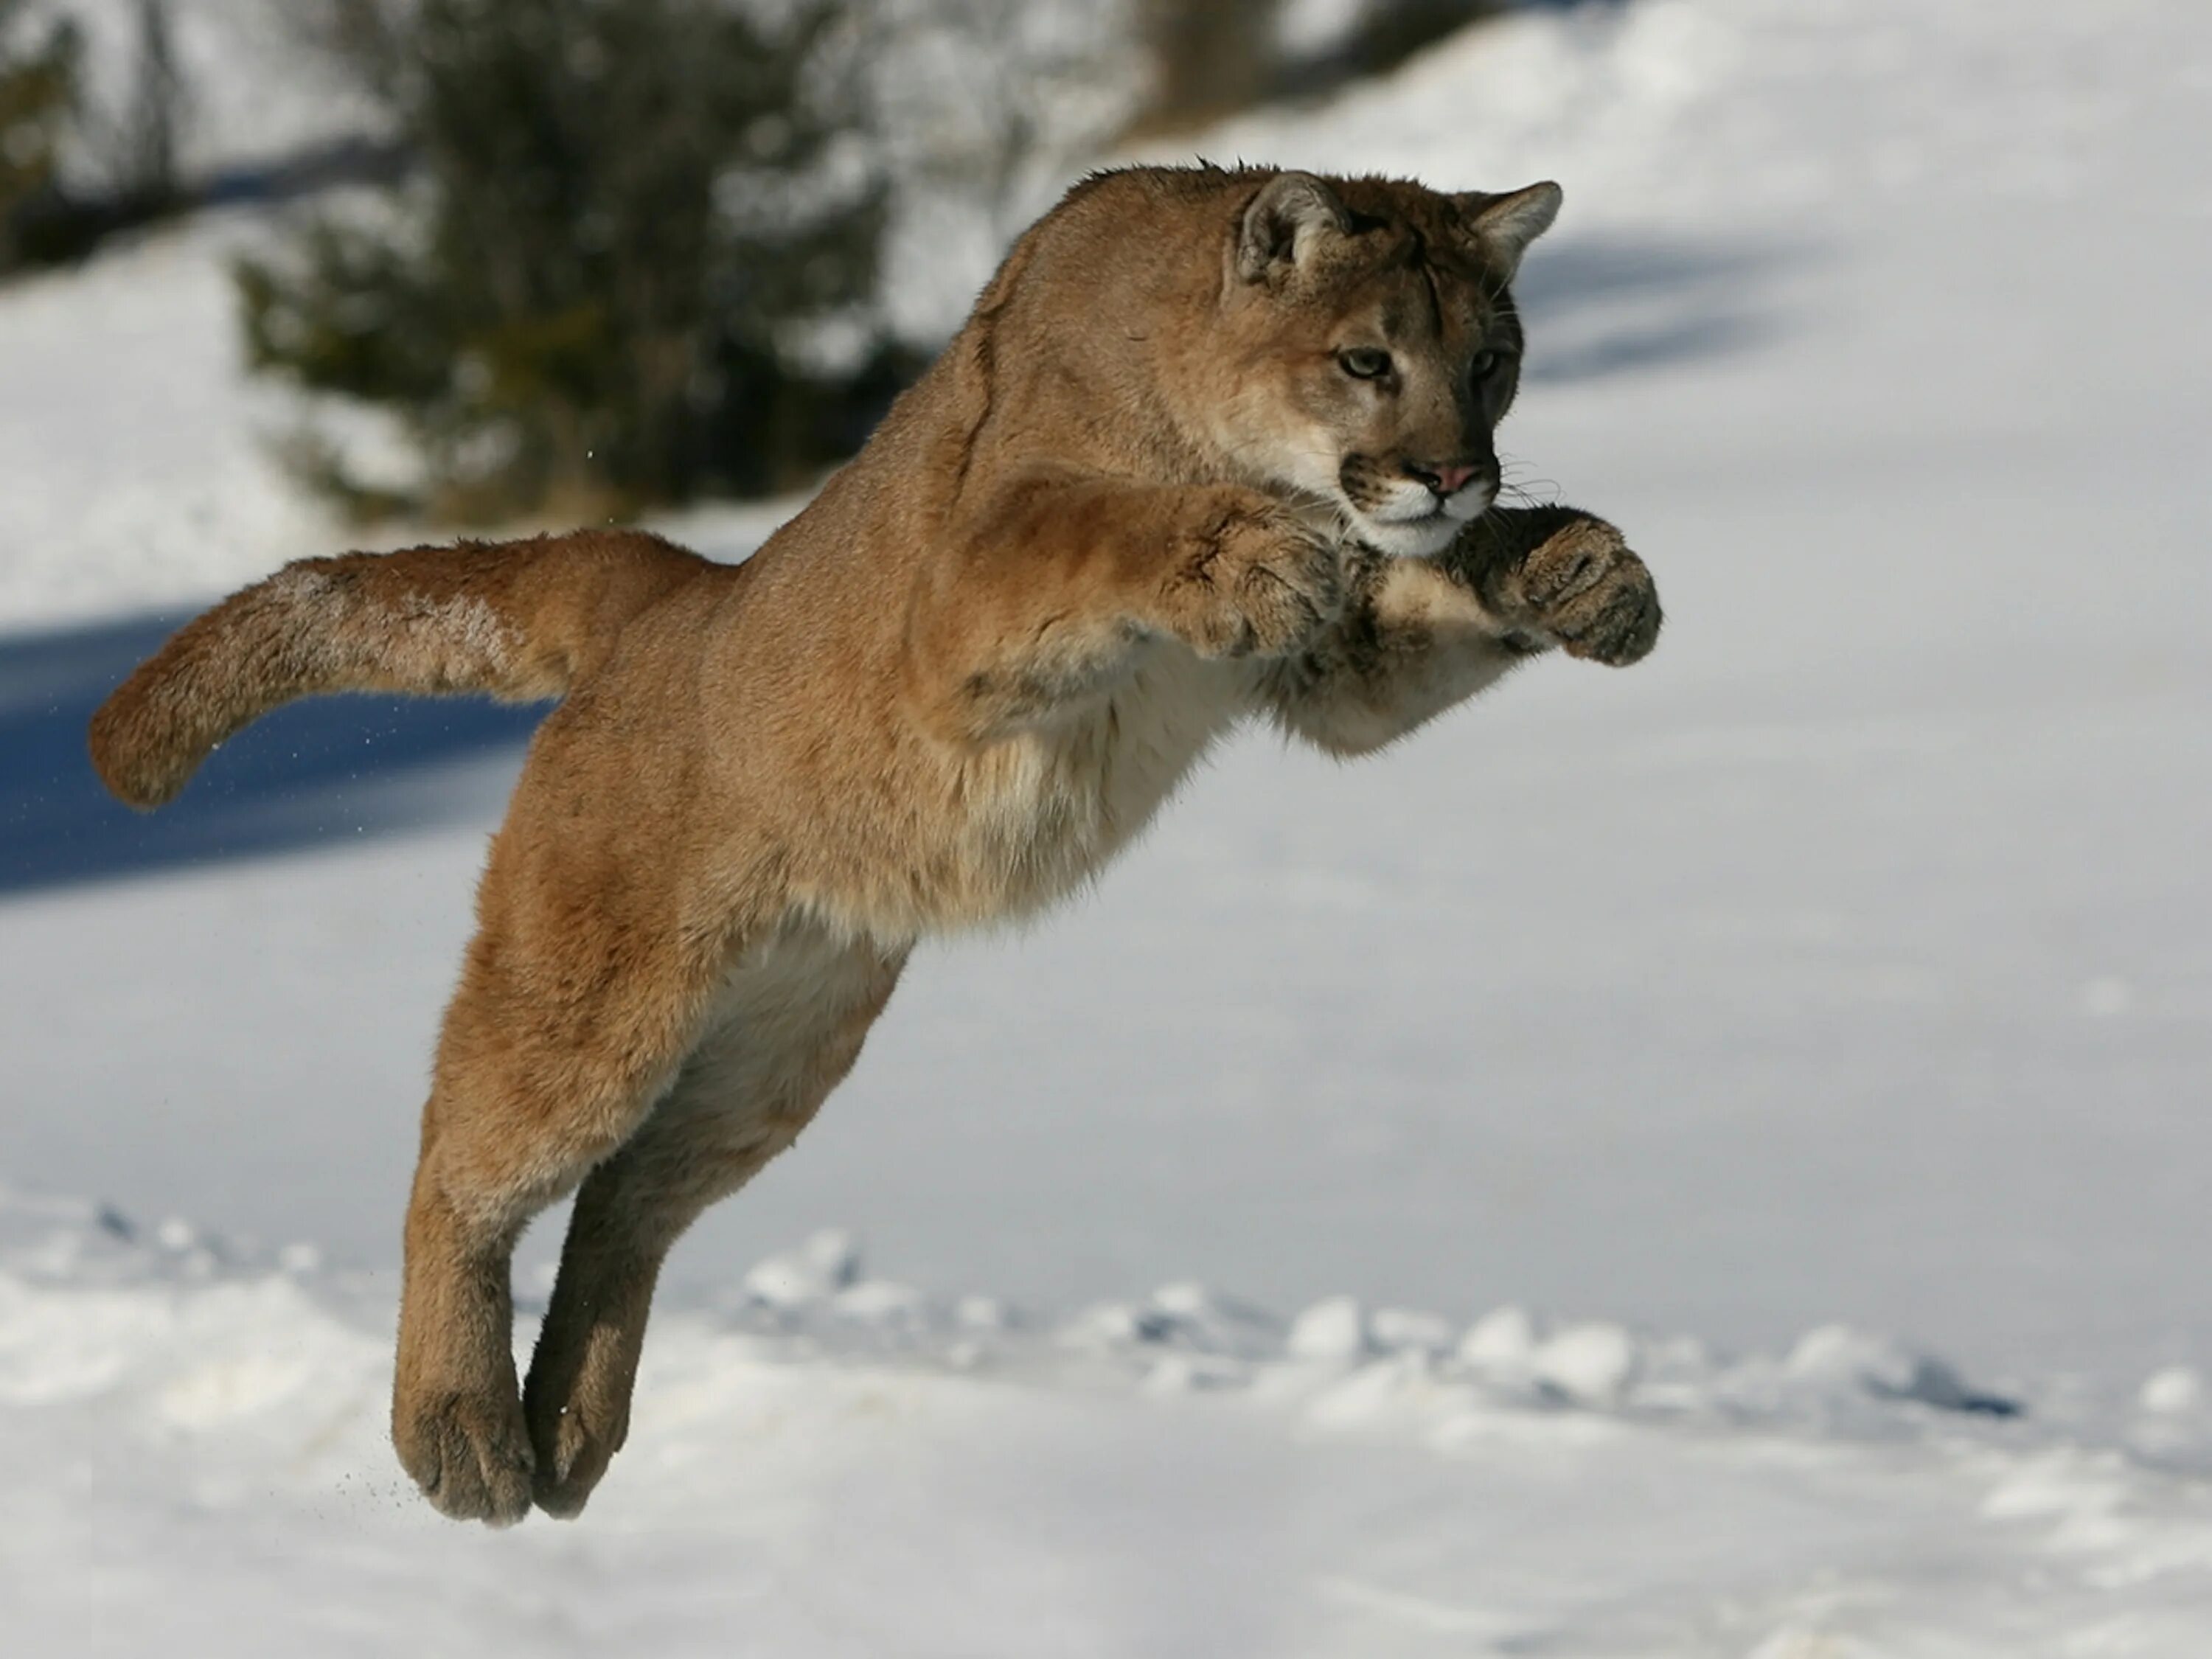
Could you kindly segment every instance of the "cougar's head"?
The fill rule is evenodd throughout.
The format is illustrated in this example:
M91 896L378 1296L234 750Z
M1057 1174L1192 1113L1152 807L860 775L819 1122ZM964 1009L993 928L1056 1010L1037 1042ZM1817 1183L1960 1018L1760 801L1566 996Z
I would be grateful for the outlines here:
M1523 336L1508 289L1526 246L1552 223L1562 199L1559 186L1545 182L1504 195L1438 193L1409 183L1282 173L1260 185L1237 222L1224 271L1224 331L1231 346L1232 381L1214 436L1234 466L1261 487L1334 506L1358 538L1387 554L1422 557L1442 551L1462 525L1487 511L1500 485L1492 434L1516 390Z

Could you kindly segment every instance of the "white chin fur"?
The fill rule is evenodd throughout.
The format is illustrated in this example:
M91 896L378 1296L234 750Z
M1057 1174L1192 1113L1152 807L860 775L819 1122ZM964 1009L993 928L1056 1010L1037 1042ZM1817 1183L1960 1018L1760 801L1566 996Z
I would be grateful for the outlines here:
M1354 515L1353 524L1357 538L1379 552L1396 557L1428 558L1444 551L1463 525L1458 519L1439 513L1413 522L1392 522L1375 520L1364 515Z
M1498 492L1495 487L1486 486L1480 489L1465 489L1445 501L1442 510L1450 517L1462 523L1470 522L1483 516L1495 502Z

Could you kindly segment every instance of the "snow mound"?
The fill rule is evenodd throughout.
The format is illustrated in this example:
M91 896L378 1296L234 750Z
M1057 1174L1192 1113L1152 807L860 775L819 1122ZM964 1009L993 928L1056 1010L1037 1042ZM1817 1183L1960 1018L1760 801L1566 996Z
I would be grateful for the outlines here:
M1538 1413L1580 1410L1648 1418L1810 1424L1826 1431L1889 1433L1948 1414L2002 1419L2021 1414L2019 1401L1967 1386L1945 1361L1896 1341L1831 1325L1809 1333L1786 1356L1716 1359L1694 1340L1643 1336L1610 1322L1546 1323L1517 1305L1496 1310L1462 1332L1444 1316L1408 1308L1370 1311L1349 1296L1319 1300L1290 1321L1192 1281L1170 1285L1136 1302L1099 1304L1058 1319L1025 1315L985 1294L942 1297L867 1272L860 1241L845 1230L825 1230L751 1267L723 1304L680 1311L674 1322L738 1341L749 1354L882 1358L887 1347L908 1364L1048 1381L1072 1376L1159 1385L1160 1368L1278 1401L1328 1399L1331 1420L1347 1421L1346 1399L1370 1399L1382 1419L1401 1382L1431 1399L1443 1387L1465 1401ZM386 1286L376 1277L326 1273L312 1247L241 1245L174 1217L146 1227L110 1206L0 1190L0 1398L27 1401L86 1398L161 1369L220 1328L247 1343L275 1326L287 1330L285 1376L301 1375L295 1341L313 1334L316 1364L353 1351L335 1332L380 1346ZM2179 1421L2199 1413L2203 1400L2169 1370L2144 1384L2143 1413ZM519 1297L526 1320L543 1309L540 1298Z
M1054 1320L1022 1318L988 1297L937 1298L871 1274L852 1236L826 1231L759 1264L726 1308L678 1310L657 1322L629 1449L583 1522L496 1535L441 1522L405 1488L384 1441L389 1286L326 1273L307 1251L244 1248L176 1220L143 1228L108 1207L0 1195L0 1588L15 1653L379 1653L402 1639L480 1653L584 1651L604 1626L650 1632L655 1651L717 1651L733 1637L777 1654L1431 1653L1445 1650L1745 1654L2083 1651L2192 1655L2212 1607L2212 1534L2202 1485L2130 1449L2000 1417L1934 1357L1832 1327L1778 1358L1713 1359L1697 1344L1501 1308L1462 1331L1438 1315L1329 1298L1288 1322L1193 1282ZM2206 1443L2201 1384L2154 1376L2136 1409L2177 1448ZM1206 1559L1238 1562L1233 1575L1192 1575Z

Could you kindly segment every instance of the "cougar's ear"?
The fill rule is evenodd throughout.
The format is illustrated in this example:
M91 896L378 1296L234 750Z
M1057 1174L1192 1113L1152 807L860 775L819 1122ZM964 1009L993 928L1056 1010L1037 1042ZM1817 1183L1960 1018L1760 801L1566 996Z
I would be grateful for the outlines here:
M1553 223L1563 201L1563 191L1557 183L1544 181L1506 194L1466 192L1456 197L1471 233L1491 257L1503 264L1509 278L1516 270L1528 246Z
M1304 172L1285 172L1270 180L1246 210L1241 222L1237 256L1237 272L1246 283L1259 283L1280 265L1303 264L1322 237L1347 234L1352 225L1348 213L1329 186L1322 179Z

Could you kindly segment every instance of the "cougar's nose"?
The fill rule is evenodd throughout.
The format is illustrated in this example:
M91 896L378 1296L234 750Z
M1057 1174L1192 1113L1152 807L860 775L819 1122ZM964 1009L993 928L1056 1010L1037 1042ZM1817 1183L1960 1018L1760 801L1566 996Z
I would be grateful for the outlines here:
M1410 462L1404 463L1404 471L1410 476L1421 482L1441 498L1454 495L1477 475L1479 468L1473 464L1452 464L1425 465Z

